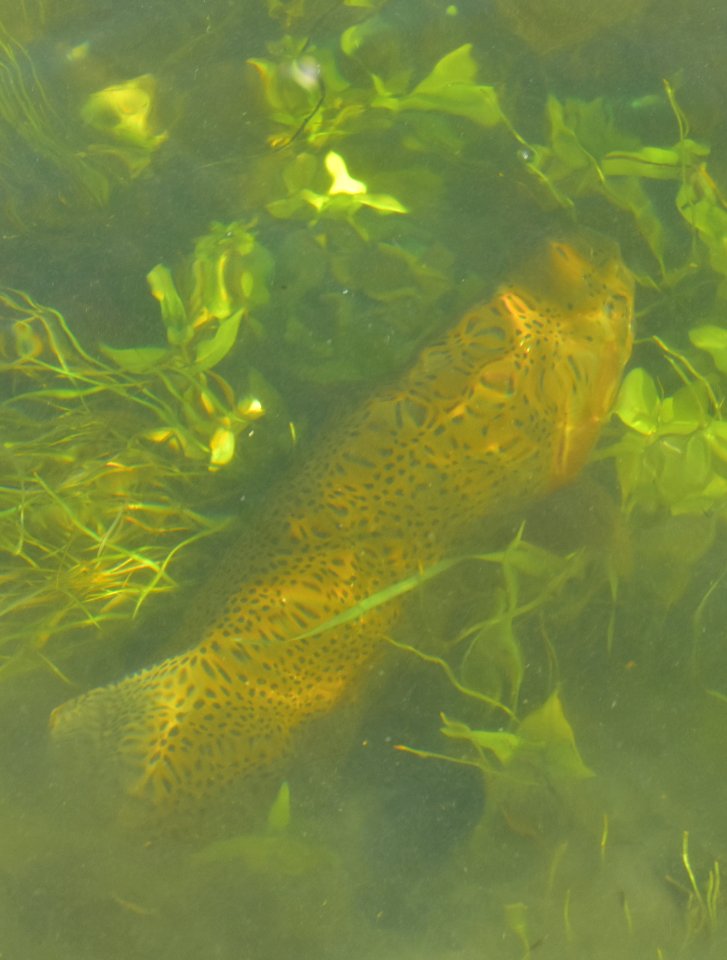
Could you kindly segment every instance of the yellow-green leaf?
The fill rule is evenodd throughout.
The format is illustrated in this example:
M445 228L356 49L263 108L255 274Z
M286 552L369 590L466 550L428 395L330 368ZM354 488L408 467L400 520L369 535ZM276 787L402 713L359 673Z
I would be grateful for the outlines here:
M466 44L451 52L440 60L429 75L417 85L411 93L401 98L382 97L374 101L373 105L395 110L439 111L467 118L485 127L495 126L504 120L496 89L492 86L475 84L477 65L472 56L472 44Z
M213 336L200 341L196 346L195 355L195 362L197 367L202 370L212 368L226 356L235 344L243 311L239 310L218 323L217 329Z
M170 343L175 346L187 343L192 339L194 332L192 325L188 321L186 310L177 290L171 274L166 266L159 264L147 274L147 280L152 294L160 305L163 323L167 329L167 337Z
M660 407L661 401L653 379L643 368L636 368L627 375L621 387L614 407L614 411L624 424L639 433L649 436L657 433Z
M714 325L705 325L690 329L689 334L690 340L694 346L708 353L712 358L718 370L723 373L727 373L727 329Z
M518 748L520 742L517 735L504 731L473 730L463 723L452 720L442 715L444 726L440 729L444 735L452 739L465 740L480 749L486 750L494 755L501 764L505 765L510 762Z
M114 362L120 368L131 373L144 373L158 368L169 356L169 349L156 347L116 349L101 344L101 351Z

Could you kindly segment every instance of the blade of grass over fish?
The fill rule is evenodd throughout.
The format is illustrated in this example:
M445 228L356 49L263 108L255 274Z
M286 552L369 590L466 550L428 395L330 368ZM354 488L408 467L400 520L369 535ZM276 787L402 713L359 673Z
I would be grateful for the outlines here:
M364 617L369 611L404 595L458 565L468 561L477 561L495 564L501 564L506 557L506 552L497 552L489 554L473 554L447 559L379 591L325 622L298 635L294 639L298 641L313 638L331 629Z
M408 593L456 565L462 562L467 558L456 558L451 560L445 560L421 572L396 583L374 594L321 624L296 636L293 640L298 641L314 638L333 628L341 626L364 617L367 613L380 606Z

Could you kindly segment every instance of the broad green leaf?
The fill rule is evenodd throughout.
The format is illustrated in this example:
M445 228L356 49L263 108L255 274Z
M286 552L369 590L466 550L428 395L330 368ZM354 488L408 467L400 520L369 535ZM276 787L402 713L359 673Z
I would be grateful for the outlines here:
M163 322L167 330L167 337L170 344L176 346L188 343L194 335L194 330L188 319L185 307L177 290L169 269L160 263L148 273L147 278L152 294L160 304Z
M168 139L168 133L152 130L152 120L156 95L156 82L153 76L146 74L120 84L107 87L91 95L81 110L81 115L85 123L111 138L145 151L154 151Z
M202 340L196 344L195 355L195 364L198 369L205 370L216 366L229 352L233 347L236 341L243 310L238 310L237 312L218 322L217 328L213 336Z
M653 379L643 368L636 368L627 375L621 387L614 407L614 411L624 424L639 433L648 436L655 435L658 429L661 401Z
M708 249L711 266L720 274L727 275L727 212L708 175L700 176L695 175L681 185L677 195L677 208L692 229L697 231Z
M383 214L388 214L395 213L404 214L408 213L408 209L395 198L389 195L367 194L358 198L361 205L375 210Z
M100 350L120 368L131 373L144 373L156 369L170 357L170 351L166 348L151 347L143 348L116 349L101 344Z
M663 432L670 434L688 435L702 428L708 421L708 400L704 386L699 383L691 383L679 389L673 396L665 398L661 403L660 414L660 422Z
M190 272L193 282L192 291L189 300L189 314L195 319L195 329L199 328L199 318L208 315L223 321L248 304L264 304L268 301L267 279L272 269L272 257L249 230L248 225L240 222L213 222L205 235L197 240Z
M501 123L504 119L496 90L493 86L475 84L477 65L472 56L472 44L466 44L451 52L440 60L429 75L417 85L411 93L403 97L397 98L384 96L373 101L373 106L396 110L438 111L467 118L484 127L492 127Z
M539 579L545 579L555 576L562 571L564 562L562 557L537 545L524 540L518 539L505 550L505 565L528 576Z
M550 126L551 148L554 155L558 158L568 171L572 171L595 167L594 159L581 143L575 131L566 122L563 104L555 97L551 95L548 98L546 107Z
M524 666L521 648L516 636L511 616L506 612L504 596L500 605L502 609L500 616L492 622L484 623L474 635L463 658L460 674L465 687L481 692L498 701L505 699L512 705L516 704L524 674ZM503 687L507 689L503 697Z
M473 730L463 723L452 720L442 715L444 726L440 729L444 735L452 739L467 741L479 749L488 751L494 755L501 764L506 765L512 760L520 744L519 737L515 734L502 731Z
M704 435L713 453L723 462L727 462L727 422L722 420L713 420L704 431Z
M706 325L689 329L689 337L692 344L699 349L703 350L711 356L718 370L723 373L727 373L727 328L720 327L715 325Z
M573 731L565 716L559 695L555 691L542 706L531 713L520 723L517 731L518 737L537 745L543 752L542 762L549 779L558 780L585 779L594 776L593 772L584 764L577 749Z
M210 455L209 461L211 470L216 470L230 463L235 455L236 447L236 438L234 433L226 427L218 427L212 436L209 443Z
M344 194L355 195L366 194L367 190L366 184L351 177L348 171L345 161L341 155L333 151L329 151L324 160L325 166L332 179L332 183L328 191L329 195Z
M626 176L643 177L648 179L669 180L678 179L682 176L683 168L679 152L674 149L667 149L652 147L646 147L638 151L614 151L609 153L602 159L601 164L603 172L606 176Z
M705 490L714 477L710 447L702 434L698 433L686 438L674 436L669 438L668 443L662 441L657 448L661 460L656 477L657 487L663 502L675 514L689 513L695 510L700 511L703 507Z
M638 178L632 177L621 178L606 179L601 188L608 200L618 207L631 213L638 229L664 273L664 225L649 195Z
M308 203L301 193L295 196L281 199L268 203L266 208L271 215L278 219L296 219L305 220L309 218L310 214Z

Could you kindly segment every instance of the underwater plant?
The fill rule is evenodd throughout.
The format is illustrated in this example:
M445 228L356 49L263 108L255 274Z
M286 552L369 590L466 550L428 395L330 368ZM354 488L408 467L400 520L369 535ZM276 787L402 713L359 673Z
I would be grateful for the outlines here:
M50 91L28 50L10 34L0 20L0 141L4 158L0 180L3 217L12 228L24 232L35 231L41 223L53 227L80 221L108 203L114 186L139 176L149 165L152 155L167 138L167 133L157 130L155 115L158 103L154 78L149 74L90 94L85 103L64 103L55 91ZM71 50L68 54L69 68L74 54Z
M7 389L0 406L4 440L0 455L3 465L0 517L4 623L0 672L5 677L44 665L63 677L58 663L102 637L107 623L135 617L149 596L177 588L170 570L180 551L226 525L218 506L225 490L237 492L240 477L260 468L280 441L273 430L267 443L249 442L259 420L277 408L278 398L261 375L250 369L236 381L246 386L238 393L216 369L240 339L240 327L251 323L250 310L265 300L269 256L241 224L217 225L199 241L182 278L189 291L183 301L168 270L160 265L149 274L150 290L159 303L168 343L167 347L102 348L109 362L93 357L80 343L61 314L16 291L4 291L0 302L3 313L0 366ZM209 484L210 473L225 468L234 475L226 484Z

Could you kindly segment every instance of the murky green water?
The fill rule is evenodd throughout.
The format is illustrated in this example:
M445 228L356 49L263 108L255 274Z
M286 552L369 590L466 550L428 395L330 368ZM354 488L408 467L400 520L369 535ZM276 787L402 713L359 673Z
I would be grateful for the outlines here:
M0 956L8 958L168 958L386 960L719 958L727 947L720 870L726 855L727 666L723 635L727 590L727 428L722 418L727 376L727 137L723 120L727 15L717 3L626 0L595 11L586 1L272 0L257 2L29 0L0 4L0 422L0 736L4 758L0 797ZM204 598L222 548L240 537L256 552L255 520L276 484L283 493L332 421L406 368L425 343L491 294L546 240L587 231L615 240L636 280L636 342L626 379L592 460L577 481L543 502L487 520L440 576L398 585L406 600L389 655L303 740L251 817L245 782L210 810L130 824L119 792L48 747L48 716L62 702L192 646L216 601Z

